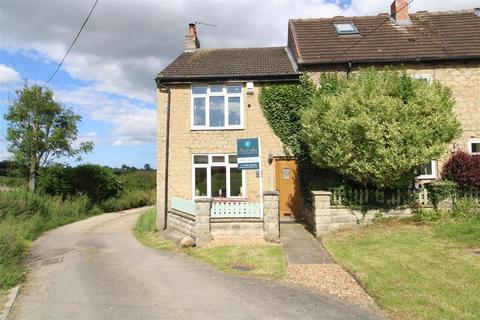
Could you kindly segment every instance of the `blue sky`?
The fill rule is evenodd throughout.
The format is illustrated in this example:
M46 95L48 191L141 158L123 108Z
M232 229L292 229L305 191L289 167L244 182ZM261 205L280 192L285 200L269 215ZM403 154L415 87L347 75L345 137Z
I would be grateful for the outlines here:
M191 0L159 1L101 0L90 20L64 64L49 85L55 94L54 98L83 117L79 127L79 141L92 141L96 144L93 153L84 156L83 162L95 163L118 167L122 165L141 167L147 163L155 167L155 91L154 76L183 50L183 37L189 22L199 21L217 24L217 28L199 26L197 31L203 48L271 46L286 45L288 18L330 17L340 14L351 1L299 0L263 0L195 1ZM63 56L91 7L93 0L0 0L0 160L8 158L5 139L6 123L3 118L10 101L15 97L15 90L21 87L25 78L31 83L43 83L52 73ZM410 7L411 12L422 10L435 11L469 9L479 6L477 0L438 1L434 0L415 0ZM389 11L391 0L353 0L353 4L341 15L372 15Z

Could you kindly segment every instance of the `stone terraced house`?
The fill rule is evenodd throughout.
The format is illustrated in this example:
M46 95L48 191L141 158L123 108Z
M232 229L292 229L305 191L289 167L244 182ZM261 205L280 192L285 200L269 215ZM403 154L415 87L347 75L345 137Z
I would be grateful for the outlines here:
M480 9L450 12L423 12L409 13L407 0L394 0L390 14L356 17L337 17L321 19L293 19L288 22L288 43L286 47L219 49L201 49L194 24L190 24L185 40L185 51L156 76L157 88L158 127L157 152L158 220L163 220L168 211L195 212L195 203L191 200L214 199L209 208L220 217L231 211L240 210L245 218L261 218L255 208L243 204L263 202L261 191L277 191L279 198L278 210L281 216L303 217L295 158L285 156L281 141L272 131L262 113L258 99L260 89L273 83L290 83L298 81L300 75L307 72L317 83L321 72L332 71L348 75L363 67L405 66L411 75L428 81L437 80L451 88L456 102L455 110L463 129L463 136L451 146L451 150L464 149L472 153L480 153ZM259 138L261 143L260 154L262 172L254 170L237 170L237 140L241 138ZM432 159L418 179L425 180L438 178L442 159ZM172 217L173 226L184 231L189 228L188 216ZM218 229L227 229L231 234L247 232L251 226L245 228L237 223L231 228L219 225Z

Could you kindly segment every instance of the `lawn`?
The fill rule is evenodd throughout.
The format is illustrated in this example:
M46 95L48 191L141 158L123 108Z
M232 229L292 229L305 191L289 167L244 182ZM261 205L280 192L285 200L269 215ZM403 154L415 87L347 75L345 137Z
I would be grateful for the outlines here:
M282 246L274 244L260 245L234 245L197 248L179 249L170 241L163 239L160 233L155 230L155 210L149 210L141 215L137 221L133 231L138 240L144 244L151 247L163 250L169 250L188 255L213 266L223 271L234 274L253 276L274 279L284 279L286 276L286 262Z
M417 224L409 222L382 222L365 228L335 233L324 239L325 245L336 260L356 276L376 302L396 319L480 319L480 255L474 253L480 249L480 220L457 222L445 220L439 222L423 224Z

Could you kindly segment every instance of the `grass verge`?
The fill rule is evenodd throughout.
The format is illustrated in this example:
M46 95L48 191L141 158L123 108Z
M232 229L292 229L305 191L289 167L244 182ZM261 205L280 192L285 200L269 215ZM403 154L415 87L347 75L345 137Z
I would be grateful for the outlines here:
M169 250L188 255L217 268L225 272L234 274L260 277L280 280L286 278L286 262L282 246L273 244L263 245L255 245L223 246L200 248L179 249L170 241L163 239L160 233L155 230L155 210L153 209L140 215L133 230L135 236L144 245L163 250ZM242 271L236 270L236 266L250 270Z
M473 253L473 248L480 248L480 221L474 220L459 222L445 221L420 225L401 222L378 223L366 228L341 232L326 237L323 241L336 260L356 275L371 296L396 319L480 319L480 256Z
M27 251L29 243L34 240L45 231L100 213L98 209L92 206L88 198L82 196L64 200L60 197L54 197L30 193L22 189L0 192L0 291L4 291L18 284L24 279L25 273L25 268L21 263Z

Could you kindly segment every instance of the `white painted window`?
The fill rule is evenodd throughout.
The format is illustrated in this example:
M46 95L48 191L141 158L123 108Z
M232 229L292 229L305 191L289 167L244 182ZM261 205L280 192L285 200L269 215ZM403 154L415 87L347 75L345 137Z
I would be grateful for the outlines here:
M420 167L418 170L418 174L417 179L436 179L437 177L437 161L434 160L429 163L425 165Z
M240 198L245 197L245 172L238 169L237 160L237 156L234 154L195 154L192 158L192 178L193 198L209 197L220 198Z
M480 154L480 139L470 139L467 144L468 152L471 154Z
M242 84L229 84L223 85L214 84L210 85L193 85L191 91L192 95L191 104L191 126L193 130L211 130L234 129L243 129L243 111Z

